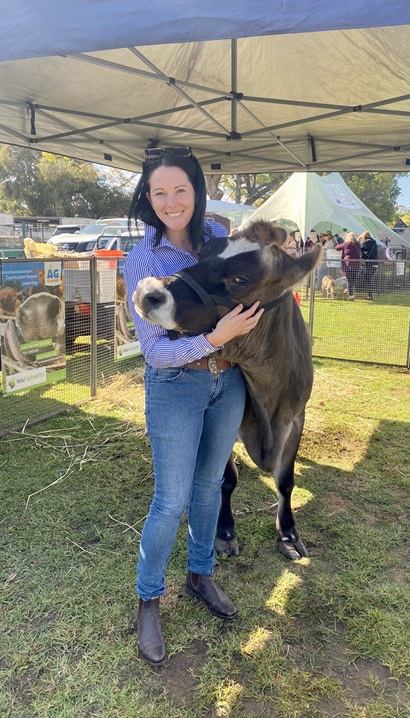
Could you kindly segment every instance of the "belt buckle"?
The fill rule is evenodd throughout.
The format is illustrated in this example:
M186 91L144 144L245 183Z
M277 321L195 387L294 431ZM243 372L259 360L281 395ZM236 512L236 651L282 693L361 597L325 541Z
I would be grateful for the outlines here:
M217 367L217 362L214 356L208 356L207 362L208 364L208 369L211 374L215 376L218 376L219 374L223 373L223 370L219 370Z

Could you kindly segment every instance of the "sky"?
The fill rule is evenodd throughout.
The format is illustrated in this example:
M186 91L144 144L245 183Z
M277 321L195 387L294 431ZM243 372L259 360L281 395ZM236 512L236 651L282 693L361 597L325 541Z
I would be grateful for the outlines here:
M397 203L405 207L410 207L410 172L404 177L398 178L398 184L401 189L401 193L397 199Z

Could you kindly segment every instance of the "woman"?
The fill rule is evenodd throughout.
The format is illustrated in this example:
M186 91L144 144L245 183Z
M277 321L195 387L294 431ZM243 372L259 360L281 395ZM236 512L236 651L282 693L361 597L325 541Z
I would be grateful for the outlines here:
M317 290L321 290L324 276L328 273L328 267L326 259L326 249L333 249L334 245L332 235L330 231L328 231L324 234L319 234L319 242L321 243L324 250L322 262L319 265L317 269L316 282L316 286Z
M354 300L354 288L356 277L360 269L360 259L361 253L360 248L360 244L353 232L348 232L343 243L335 246L336 251L342 251L342 273L345 274L348 284L348 295L350 300Z
M378 252L376 240L372 238L370 232L366 231L357 238L361 245L361 257L364 262L364 277L367 294L367 298L369 301L373 301L374 285L373 278L378 265L373 262L378 259Z
M285 245L285 251L290 255L294 257L296 257L298 248L297 242L295 238L295 232L290 232L287 238Z
M258 302L244 312L241 304L224 316L210 333L170 341L165 330L141 319L131 307L141 348L147 363L145 378L147 432L152 449L155 483L153 500L142 532L137 570L137 592L140 598L137 620L139 654L150 665L159 666L166 660L166 652L159 614L159 599L165 592L165 571L182 515L188 507L188 545L186 592L202 601L214 615L224 619L234 619L237 610L231 600L213 581L214 550L213 545L219 511L224 468L230 455L242 418L246 394L243 376L239 368L216 357L218 372L215 376L208 369L208 358L228 341L253 330L263 313ZM130 210L130 219L140 220L146 224L145 237L127 257L124 272L129 299L142 278L149 276L166 276L196 264L201 245L213 235L226 236L226 229L215 222L204 222L206 195L204 176L198 162L187 146L166 149L156 148L146 150L142 174L135 191Z

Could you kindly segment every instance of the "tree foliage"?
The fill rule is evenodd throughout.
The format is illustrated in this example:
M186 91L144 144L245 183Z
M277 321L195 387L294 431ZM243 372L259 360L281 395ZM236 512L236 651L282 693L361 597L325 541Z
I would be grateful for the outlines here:
M403 214L399 214L398 216L407 227L410 227L410 212L406 212Z
M0 149L0 211L25 216L97 217L103 215L127 215L131 196L128 179L125 174L118 171L105 171L90 163L44 152L39 153L29 149L4 145Z
M397 178L405 173L381 172L345 172L341 175L349 187L374 214L386 224L390 224L394 222L397 212L397 199L400 194L400 188L398 184Z
M206 175L207 190L210 199L222 199L222 197L228 197L235 202L250 205L259 206L267 199L290 177L290 173L262 173L258 174L222 175Z

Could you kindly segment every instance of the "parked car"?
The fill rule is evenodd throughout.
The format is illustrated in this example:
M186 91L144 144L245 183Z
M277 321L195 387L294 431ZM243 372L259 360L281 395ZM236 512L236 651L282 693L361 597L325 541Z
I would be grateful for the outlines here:
M77 263L69 261L65 273L66 300L65 304L66 316L66 348L68 353L73 353L76 338L80 336L88 336L91 330L90 277L88 262L79 260ZM115 304L116 278L115 266L109 266L113 263L101 261L97 263L97 339L114 340L115 332ZM85 248L84 255L89 257L93 255L93 250L121 250L125 256L137 244L141 241L144 235L143 230L130 233L122 228L119 235L112 234L118 230L118 224L108 228L96 239L84 242ZM80 252L82 242L78 244L76 252ZM78 268L71 266L77 264Z
M53 232L52 237L58 236L62 234L72 234L77 233L81 230L81 226L78 224L68 224L64 225L59 225L55 227Z
M95 239L78 242L76 252L91 254L99 250L120 250L125 255L143 238L144 234L143 230L130 233L128 231L124 232L122 226L114 225L115 226L105 228L101 234Z
M92 251L95 243L98 238L106 228L111 228L113 233L111 236L116 236L124 232L128 227L128 218L102 218L87 225L78 232L61 234L51 237L48 242L63 251ZM77 250L79 243L81 243L81 249ZM89 248L86 247L89 243Z
M120 236L112 237L109 233L104 231L102 235L97 240L94 250L120 250L125 256L144 238L144 230L141 231L136 231L131 233L127 232L122 232Z

